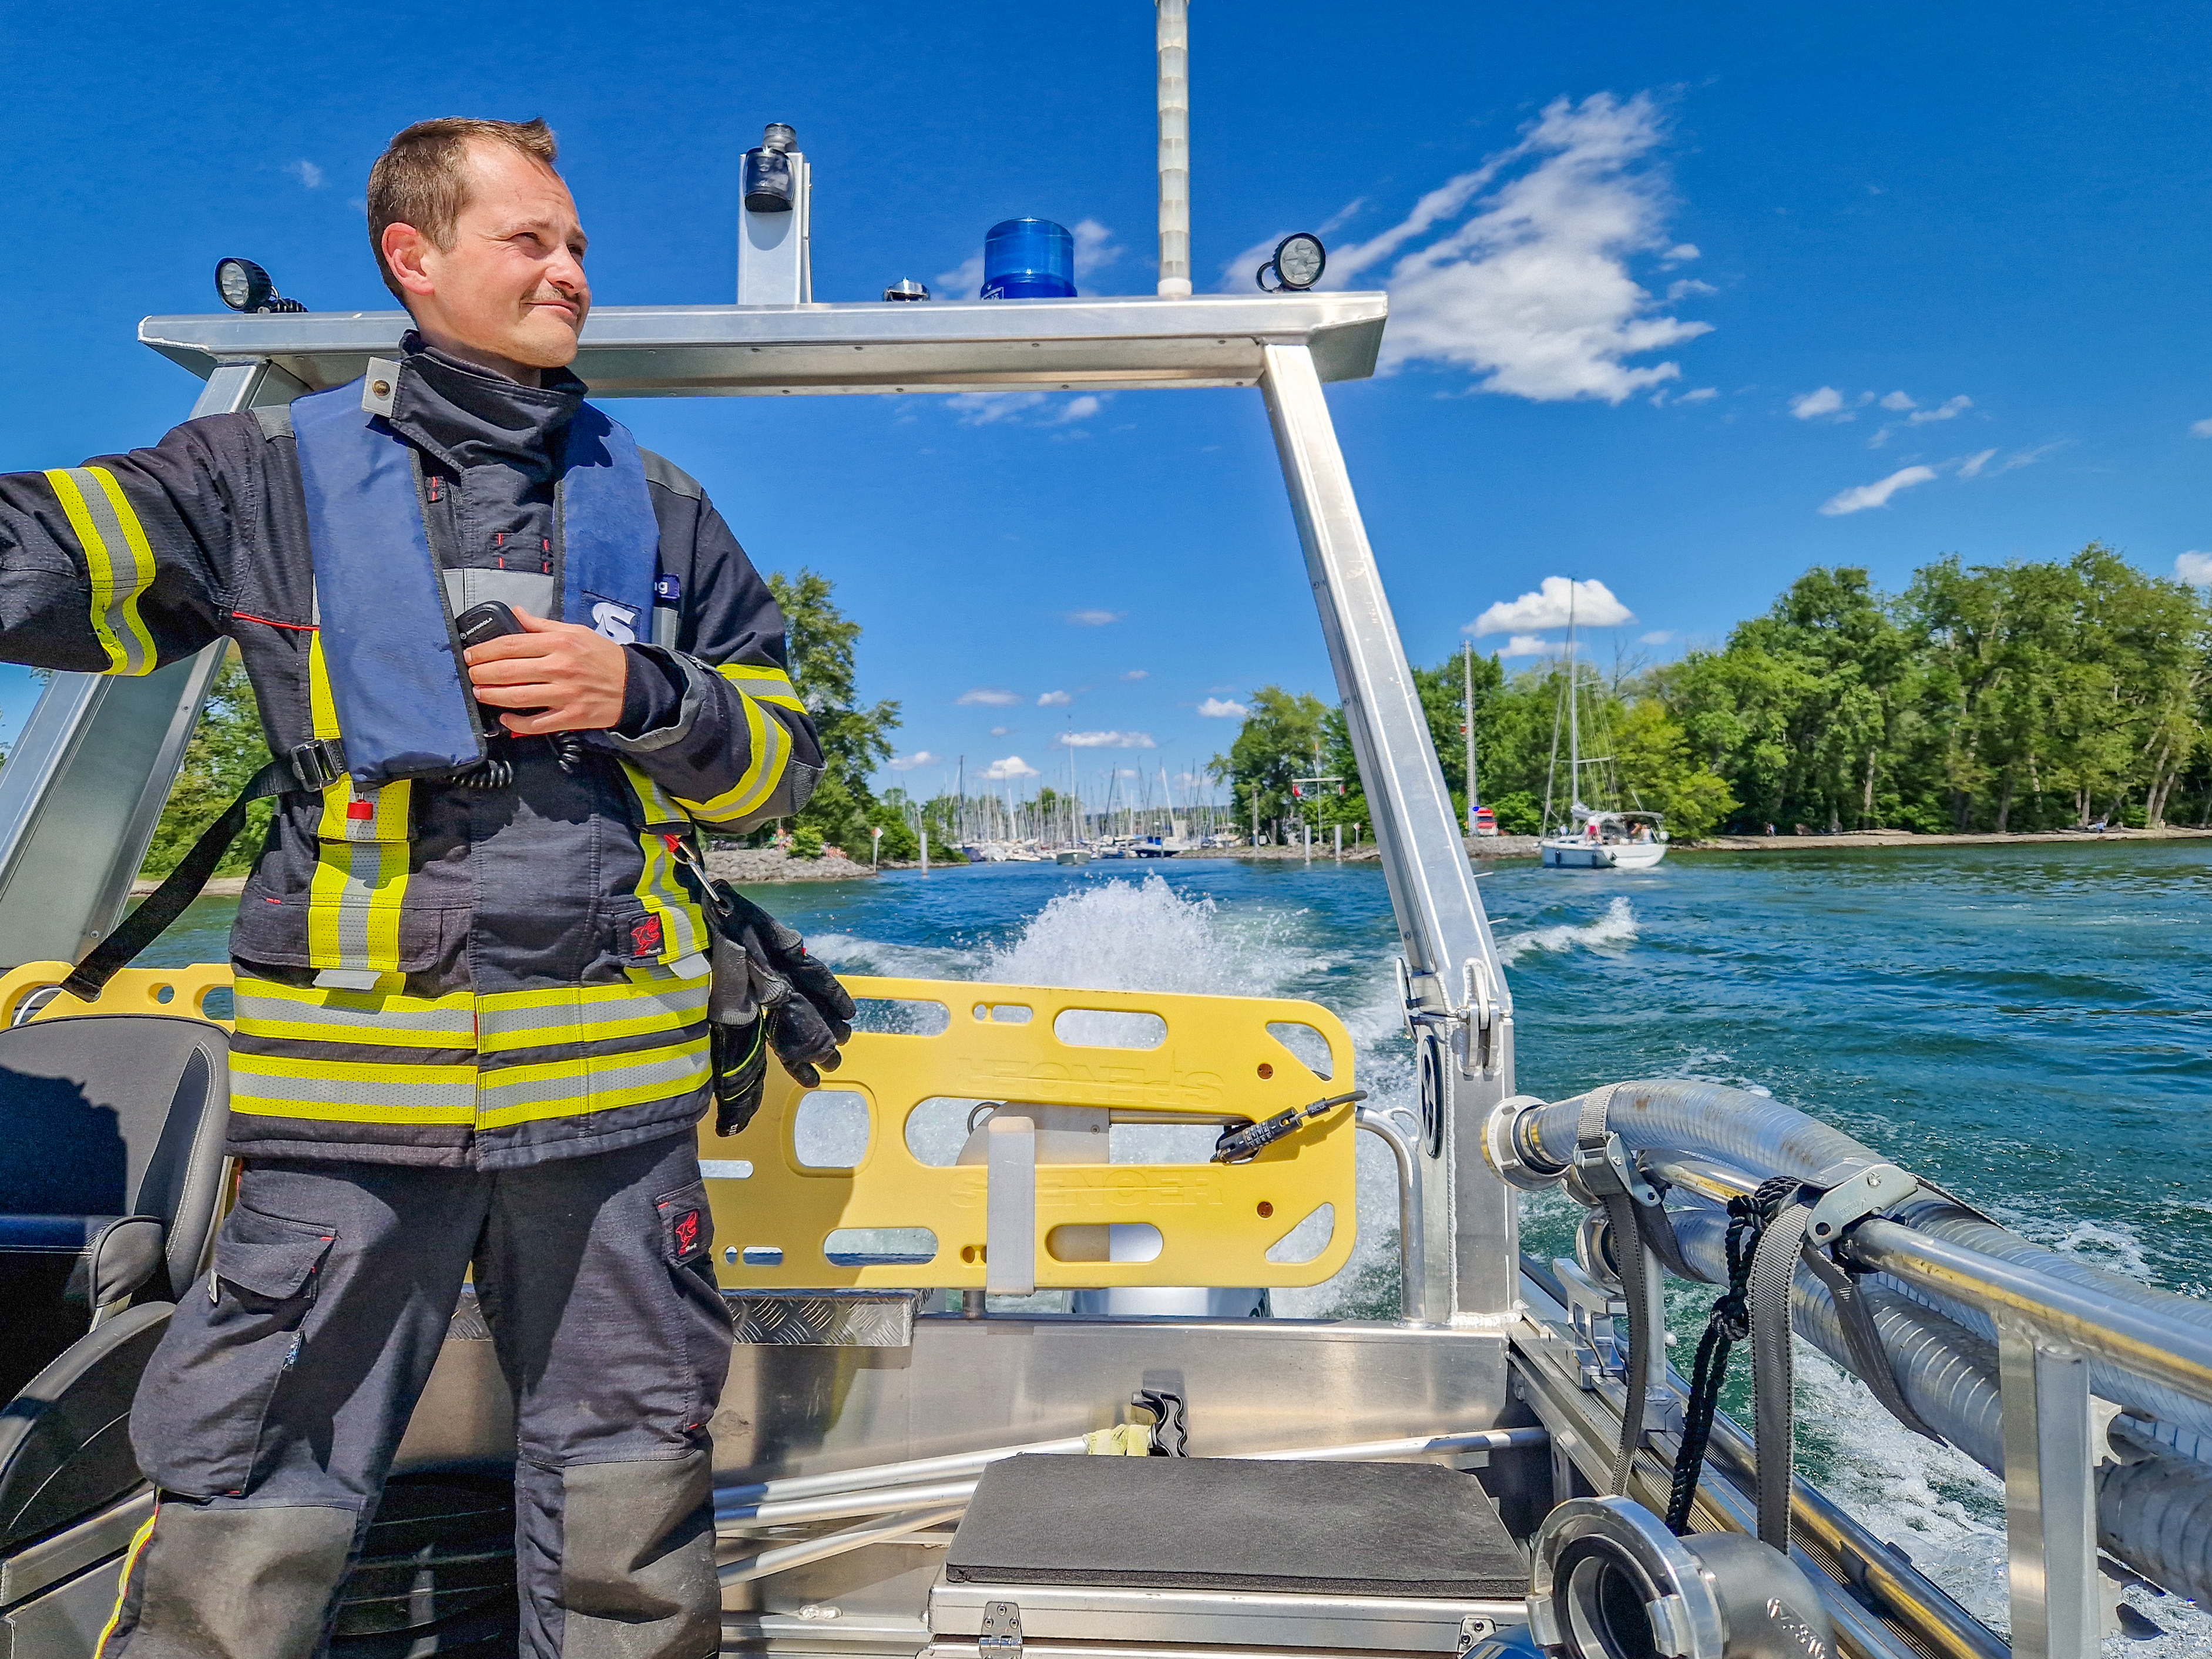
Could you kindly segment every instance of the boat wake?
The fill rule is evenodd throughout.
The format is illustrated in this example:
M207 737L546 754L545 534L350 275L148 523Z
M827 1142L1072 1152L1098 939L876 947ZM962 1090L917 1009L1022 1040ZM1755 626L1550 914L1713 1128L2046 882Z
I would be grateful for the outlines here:
M1621 895L1612 897L1605 911L1596 920L1582 924L1566 923L1513 933L1498 943L1501 958L1508 964L1536 951L1559 953L1582 949L1605 954L1617 954L1638 937L1638 926L1629 900Z

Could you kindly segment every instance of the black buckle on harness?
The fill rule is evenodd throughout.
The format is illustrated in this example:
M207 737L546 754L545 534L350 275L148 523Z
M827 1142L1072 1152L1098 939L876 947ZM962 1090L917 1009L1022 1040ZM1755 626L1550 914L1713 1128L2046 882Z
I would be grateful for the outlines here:
M348 769L342 744L333 739L315 739L294 747L285 757L285 763L301 792L319 792L346 775Z

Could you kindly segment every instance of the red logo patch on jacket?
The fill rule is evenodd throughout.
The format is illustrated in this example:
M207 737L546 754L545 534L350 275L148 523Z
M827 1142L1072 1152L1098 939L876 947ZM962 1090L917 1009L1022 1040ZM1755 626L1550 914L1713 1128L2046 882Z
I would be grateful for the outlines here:
M680 1252L687 1255L697 1248L700 1234L701 1218L700 1212L695 1209L685 1212L674 1224L674 1236Z
M658 957L661 951L663 942L663 924L660 916L651 915L630 927L631 953L634 957Z

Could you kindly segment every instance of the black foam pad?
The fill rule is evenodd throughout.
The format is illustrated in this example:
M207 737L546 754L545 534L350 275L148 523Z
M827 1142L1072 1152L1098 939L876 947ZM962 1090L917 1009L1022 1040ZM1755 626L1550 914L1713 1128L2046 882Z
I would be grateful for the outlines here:
M1157 1458L1033 1455L999 1462L986 1468L947 1556L946 1579L951 1583L1065 1584L1420 1597L1517 1597L1526 1590L1527 1565L1486 1493L1474 1478L1434 1464Z

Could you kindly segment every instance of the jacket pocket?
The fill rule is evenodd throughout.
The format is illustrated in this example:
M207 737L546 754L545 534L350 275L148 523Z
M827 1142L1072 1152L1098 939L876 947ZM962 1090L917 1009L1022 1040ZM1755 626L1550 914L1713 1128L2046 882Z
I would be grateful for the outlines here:
M270 1215L241 1206L228 1217L216 1242L211 1275L186 1292L152 1363L133 1410L131 1435L143 1472L163 1489L197 1498L240 1494L251 1487L271 1401L310 1338L324 1265L337 1240L335 1227Z
M272 896L249 884L241 899L232 933L230 954L239 961L270 966L302 968L318 965L311 962L307 898ZM471 916L469 910L402 906L398 922L397 971L410 974L434 970L455 954L468 933Z

